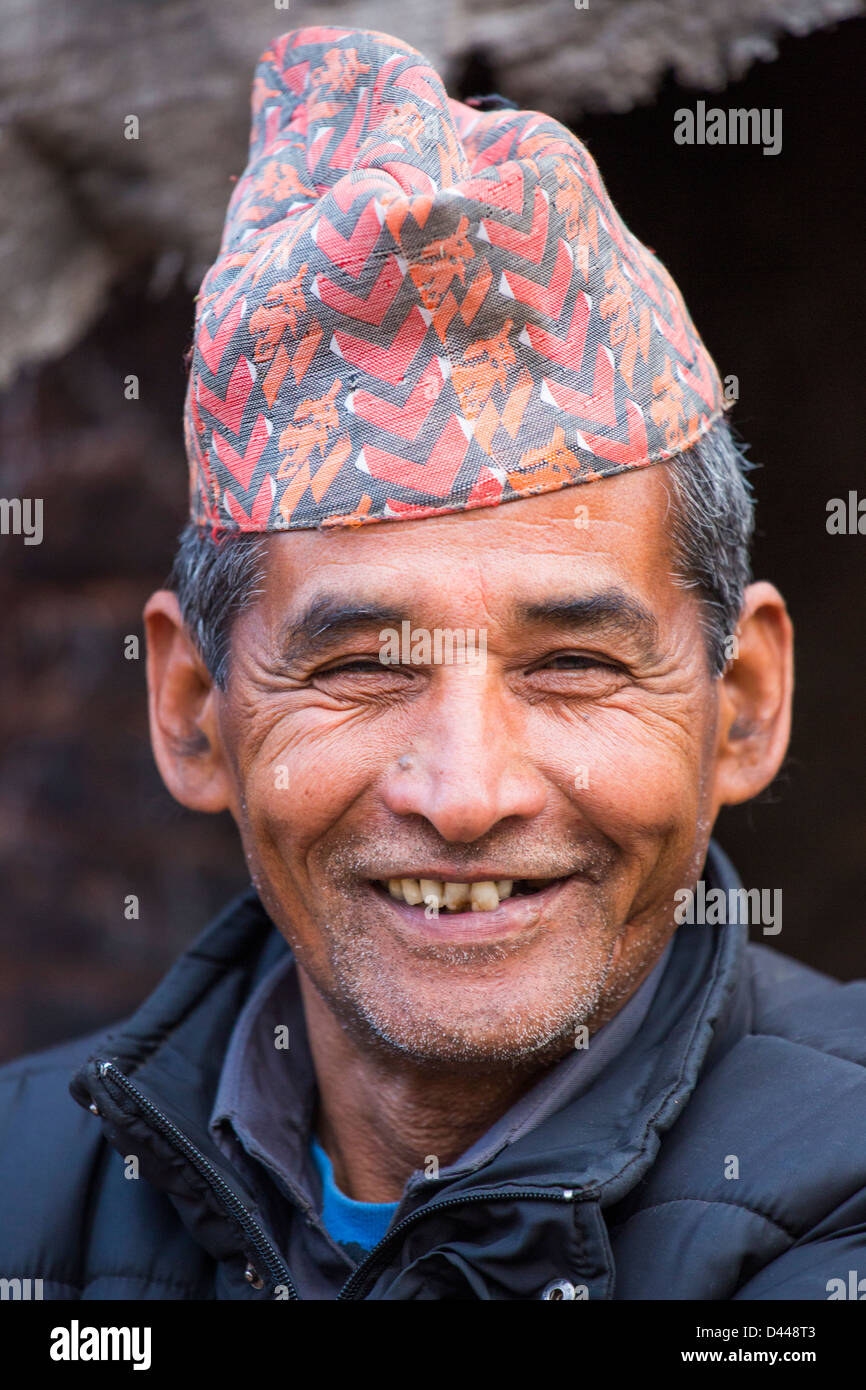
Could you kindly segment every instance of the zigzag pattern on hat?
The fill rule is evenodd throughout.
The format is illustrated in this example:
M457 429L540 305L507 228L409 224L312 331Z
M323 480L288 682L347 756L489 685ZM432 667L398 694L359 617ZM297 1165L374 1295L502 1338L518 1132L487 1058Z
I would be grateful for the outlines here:
M417 51L386 34L310 27L283 35L264 54L255 73L249 161L231 196L219 255L200 286L184 420L192 517L214 533L323 527L427 516L509 501L653 463L688 448L726 408L719 376L666 269L622 224L588 151L565 127L538 112L507 110L480 112L447 97L440 78Z

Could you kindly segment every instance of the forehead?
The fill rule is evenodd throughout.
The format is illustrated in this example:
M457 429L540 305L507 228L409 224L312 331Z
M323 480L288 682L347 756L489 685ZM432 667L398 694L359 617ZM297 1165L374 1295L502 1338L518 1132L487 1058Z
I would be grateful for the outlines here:
M333 594L376 602L398 603L417 612L426 608L486 606L489 616L505 616L519 600L532 601L564 583L585 592L614 583L634 593L658 611L682 596L671 580L670 490L664 465L648 467L515 502L418 520L387 522L330 531L299 531L271 537L268 548L266 585L261 601L275 618L300 609L316 597Z

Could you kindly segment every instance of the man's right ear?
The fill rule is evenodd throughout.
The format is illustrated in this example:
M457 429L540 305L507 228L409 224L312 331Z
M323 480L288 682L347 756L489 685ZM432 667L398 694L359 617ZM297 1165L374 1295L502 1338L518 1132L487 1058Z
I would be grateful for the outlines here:
M158 769L169 792L182 805L202 812L220 812L229 806L230 780L215 707L218 691L184 625L176 594L168 590L159 590L152 594L143 611L146 634L148 699L151 743Z

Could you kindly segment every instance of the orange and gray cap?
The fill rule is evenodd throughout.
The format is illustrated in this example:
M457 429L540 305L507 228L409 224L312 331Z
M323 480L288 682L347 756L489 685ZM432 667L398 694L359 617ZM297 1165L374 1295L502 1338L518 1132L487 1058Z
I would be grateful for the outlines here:
M447 97L441 78L414 48L378 32L316 27L285 33L262 56L255 75L249 161L230 199L219 255L200 286L185 413L192 518L214 534L361 525L492 506L651 464L682 452L708 430L726 407L719 376L666 269L624 226L584 145L559 123L537 111L477 110Z

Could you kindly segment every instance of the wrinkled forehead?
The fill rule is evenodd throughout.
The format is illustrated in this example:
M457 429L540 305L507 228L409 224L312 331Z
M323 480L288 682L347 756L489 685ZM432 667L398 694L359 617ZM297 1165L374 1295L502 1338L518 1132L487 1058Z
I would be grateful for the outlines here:
M302 628L311 636L316 624L331 625L342 611L369 612L371 622L462 620L464 624L512 626L530 621L534 613L571 599L603 603L613 595L624 619L629 608L663 621L682 593L672 579L669 493L663 468L619 475L582 487L525 499L501 507L351 531L309 531L269 537L266 546L266 580L261 600L269 625Z

